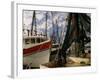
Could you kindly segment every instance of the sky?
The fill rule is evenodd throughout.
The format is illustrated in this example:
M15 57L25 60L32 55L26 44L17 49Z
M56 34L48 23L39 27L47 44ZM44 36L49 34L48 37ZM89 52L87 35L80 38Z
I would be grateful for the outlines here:
M47 14L47 30L48 32L47 33L49 37L53 32L52 33L53 24L54 26L58 26L58 29L59 27L62 31L63 33L64 31L64 29L66 25L67 24L66 19L68 15L68 13L64 12L58 12L52 11L54 12L48 11L35 11L36 12L36 18L37 32L38 34L43 33L44 35L43 31L44 32L46 24L46 12ZM23 13L23 29L24 29L27 30L25 29L31 30L32 20L33 13L34 11L30 10L24 10ZM33 30L35 27L35 25L33 25ZM27 31L25 31L25 34L27 34Z
M47 16L47 37L49 37L54 36L57 41L60 41L57 39L61 38L63 42L64 38L64 37L66 33L68 22L69 21L65 21L69 19L67 19L68 17L69 12L68 14L68 12L64 12L50 11L45 11L35 10L36 16L35 14L36 20L36 22L37 34L41 34L45 35L46 21L46 14ZM24 10L23 13L23 22L24 36L27 36L28 34L27 30L31 30L32 22L33 14L34 10ZM33 25L33 32L35 29L35 22ZM90 16L90 14L86 14L89 16ZM57 34L57 30L58 28L58 32Z

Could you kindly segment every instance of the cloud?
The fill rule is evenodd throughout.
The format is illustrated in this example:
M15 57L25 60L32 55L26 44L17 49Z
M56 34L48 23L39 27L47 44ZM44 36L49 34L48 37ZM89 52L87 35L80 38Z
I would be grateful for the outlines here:
M45 12L47 11L35 11L36 13L36 22L37 32L39 33L43 32L41 33L44 33L46 25L46 12L47 14L47 30L48 28L47 32L48 30L48 35L52 34L53 28L53 26L57 26L56 25L58 26L60 30L64 29L64 28L66 24L66 18L68 14L69 13L61 12L57 12L55 11L53 12L51 13L50 11ZM24 26L23 24L24 29L28 29L31 30L32 20L33 15L33 11L24 11L23 19L24 21ZM36 25L33 25L33 30L35 26ZM56 22L57 19L57 24ZM52 14L53 13L53 17Z

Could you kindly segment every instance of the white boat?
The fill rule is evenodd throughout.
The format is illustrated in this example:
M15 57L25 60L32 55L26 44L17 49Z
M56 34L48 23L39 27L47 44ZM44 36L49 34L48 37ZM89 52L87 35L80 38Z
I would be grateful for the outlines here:
M51 40L46 38L43 36L26 36L28 37L24 37L23 40L23 65L27 65L29 67L27 68L32 67L40 67L40 63L41 64L49 62L50 51L51 45Z

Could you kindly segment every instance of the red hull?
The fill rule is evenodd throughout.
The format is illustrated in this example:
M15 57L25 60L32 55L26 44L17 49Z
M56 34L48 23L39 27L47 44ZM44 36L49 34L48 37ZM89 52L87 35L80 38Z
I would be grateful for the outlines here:
M45 42L45 43L34 46L30 48L24 49L23 50L23 54L26 55L30 55L34 53L38 52L49 49L51 46L51 41L47 42Z

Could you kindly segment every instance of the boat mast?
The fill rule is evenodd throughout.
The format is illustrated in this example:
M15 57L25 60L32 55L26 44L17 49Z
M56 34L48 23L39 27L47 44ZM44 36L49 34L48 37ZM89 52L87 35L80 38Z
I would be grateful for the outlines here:
M46 18L45 29L45 36L47 40L47 11L46 14Z
M33 36L33 26L35 22L35 31L34 29L35 35L37 35L37 31L36 24L36 14L34 9L33 14L32 20L31 31L31 36Z
M56 43L55 36L55 32L54 25L53 16L54 18L53 13L51 10L52 20L52 32L53 30L51 37L52 35L52 43Z
M57 36L56 40L58 41L55 42L60 44L59 32L58 21L56 19L56 32Z
M36 14L34 10L34 16L35 24L35 28L34 32L35 30L35 35L37 35L37 31L36 20Z

